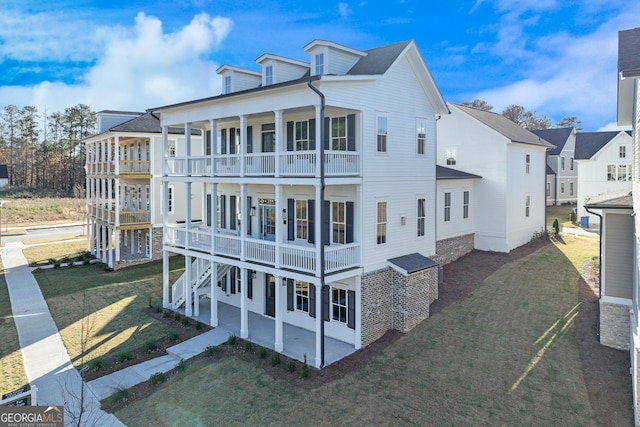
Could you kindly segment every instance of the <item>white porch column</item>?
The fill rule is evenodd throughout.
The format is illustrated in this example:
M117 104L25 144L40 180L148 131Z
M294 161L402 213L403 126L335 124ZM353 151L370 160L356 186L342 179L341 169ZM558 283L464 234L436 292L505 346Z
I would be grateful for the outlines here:
M280 353L283 352L283 323L281 311L281 306L280 302L282 295L281 289L283 277L281 276L275 276L275 338L274 347L275 351Z
M247 184L242 183L241 186L240 196L241 200L240 202L241 228L241 236L240 261L246 261L246 245L248 224L246 224L247 219L248 215L247 196Z
M106 182L107 192L106 191L107 197L107 223L110 224L114 224L115 222L116 221L112 221L112 215L114 215L115 216L113 212L113 192L112 194L113 186L113 181L110 177Z
M102 248L101 246L102 252L101 261L106 264L108 263L107 258L108 254L107 253L110 248L107 237L107 228L109 228L105 225L101 225L102 231Z
M186 186L186 190L185 194L186 200L186 214L185 223L187 235L186 236L186 248L190 248L191 244L191 228L192 208L191 197L192 199L191 189L192 183L187 181ZM174 196L175 199L175 193Z
M193 314L192 299L192 287L191 285L192 281L191 272L192 256L185 256L185 280L183 284L184 286L185 306L185 315L191 318Z
M324 242L324 238L321 234L322 217L321 216L323 207L321 197L321 191L322 189L320 183L315 183L315 221L314 225L315 241L316 269L315 273L316 277L321 277L323 267L320 262L321 258L321 252L323 248Z
M315 290L316 294L315 298L316 306L315 329L315 367L320 368L322 361L321 352L322 354L322 335L321 333L323 317L322 296L322 287L320 281L318 280L315 285Z
M210 131L211 135L209 143L210 145L210 150L211 172L211 176L216 176L216 168L215 157L217 149L217 123L216 119L210 119Z
M240 309L241 313L241 325L240 334L241 338L246 339L249 337L248 330L248 319L247 296L247 268L241 268L241 282L240 286L244 286L244 289L240 292L241 298L241 305Z
M280 177L280 155L282 150L283 142L283 114L282 110L277 110L273 113L275 113L275 160L275 177Z
M163 273L163 308L170 308L169 293L169 286L171 285L169 281L169 252L163 249L163 269L162 267Z
M107 226L107 239L108 246L107 259L107 263L110 268L114 268L113 253L112 241L113 239L113 230L111 227Z
M162 164L162 176L166 176L167 175L166 164L166 160L168 149L168 126L162 126L162 152L160 156Z
M362 296L361 281L362 275L358 275L354 277L355 283L355 322L355 349L362 349L362 324L361 320L362 308Z
M243 177L245 176L245 169L247 146L246 148L247 138L247 119L245 115L241 115L240 118L240 162L241 160L240 169L240 176Z
M116 227L121 225L120 222L121 201L120 198L120 179L116 177L115 182L114 189L115 193L114 197L115 201L115 225Z
M120 153L119 136L114 137L115 148L115 152L113 157L114 165L115 163L114 170L116 175L119 175L120 171Z
M275 207L276 211L275 226L275 268L280 268L281 260L281 247L283 228L282 212L283 206L283 193L281 184L275 184Z
M218 282L217 268L218 264L214 261L210 261L211 269L211 286L210 293L211 313L210 324L213 328L218 326L218 303L216 295L217 282Z
M217 228L217 184L215 183L211 185L211 209L210 207L211 215L211 254L215 253L215 243Z
M186 153L186 162L187 162L186 166L187 176L191 176L192 171L191 170L191 123L186 123L185 126L185 131Z
M315 105L315 119L316 125L315 132L316 148L315 146L316 158L316 169L315 177L320 179L322 162L321 159L321 151L322 145L325 142L321 140L321 131L324 126L322 119L322 112L321 105Z
M102 261L102 230L100 222L96 221L94 224L94 228L96 241L96 251L95 255L96 259Z
M114 248L115 255L114 264L117 264L120 260L120 235L121 233L119 229L115 228L113 229L115 241Z
M199 307L199 299L197 291L198 288L197 285L193 287L192 288L194 291L194 301L193 308L194 314L193 312L194 317L195 317L199 316L200 312ZM196 285L199 281L201 276L201 264L202 264L197 256L195 259L196 267L196 277L195 275Z
M112 140L108 138L107 143L107 163L106 161L107 167L107 172L108 174L112 174L111 166L113 161L112 152Z

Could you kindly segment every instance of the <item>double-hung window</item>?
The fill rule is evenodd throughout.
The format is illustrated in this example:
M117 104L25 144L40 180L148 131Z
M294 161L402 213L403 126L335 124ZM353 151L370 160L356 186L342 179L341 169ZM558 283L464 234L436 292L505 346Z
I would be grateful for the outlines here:
M171 139L167 141L167 157L175 157L176 155L176 141L175 139ZM125 150L125 159L126 161L126 156L127 150Z
M167 200L168 212L170 214L174 213L174 187L172 186L168 186L167 196Z
M324 55L325 54L321 53L315 55L315 75L320 75L324 74Z
M530 195L526 195L525 198L525 216L528 217L530 216Z
M305 312L309 312L309 283L304 281L295 281L295 289L296 309Z
M417 154L421 155L425 154L426 136L426 122L419 120L416 127L417 137Z
M456 148L451 148L451 147L446 149L446 153L445 155L446 159L446 163L448 166L452 165L456 165L457 161L456 162L457 150Z
M468 191L464 191L463 194L463 219L465 219L469 218L469 212L470 196L470 192Z
M342 151L347 151L347 119L345 115L341 117L335 117L331 118L331 150Z
M569 184L569 192L570 196L573 196L574 194L574 184L575 183L571 182Z
M426 198L418 198L417 205L417 237L421 237L425 235L426 217Z
M387 116L378 116L376 122L377 120L377 128L376 132L377 136L377 152L387 152L387 139L388 131Z
M377 244L385 244L386 242L387 215L387 202L377 202Z
M445 192L444 195L444 221L446 222L450 221L451 215L451 193L449 192Z
M343 289L337 288L332 288L332 320L342 323L347 323L347 314L348 306L347 295L347 291Z
M308 204L306 200L296 200L296 239L307 240L308 238Z
M333 243L341 244L345 244L346 229L345 202L332 202L332 219L333 239Z
M273 82L273 66L266 66L265 69L265 85L271 85Z
M626 158L626 146L620 146L619 149L619 158L623 159Z
M224 79L224 93L226 94L231 93L231 76L225 76Z
M530 154L526 154L525 157L525 173L528 174L530 173ZM563 161L564 163L564 160ZM563 168L564 170L564 167Z
M308 121L296 121L295 125L294 146L296 151L305 151L309 150L309 125Z
M563 156L560 158L561 162L561 170L565 170L565 157Z

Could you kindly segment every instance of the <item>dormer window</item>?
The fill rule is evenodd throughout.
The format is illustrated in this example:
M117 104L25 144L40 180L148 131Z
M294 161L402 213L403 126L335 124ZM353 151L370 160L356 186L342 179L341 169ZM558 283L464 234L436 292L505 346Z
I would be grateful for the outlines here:
M228 75L224 77L224 93L226 94L231 93L232 89L231 88L231 76Z
M324 55L325 54L321 53L315 55L315 75L320 75L324 74Z
M269 85L273 84L273 66L266 66L265 69L265 85Z

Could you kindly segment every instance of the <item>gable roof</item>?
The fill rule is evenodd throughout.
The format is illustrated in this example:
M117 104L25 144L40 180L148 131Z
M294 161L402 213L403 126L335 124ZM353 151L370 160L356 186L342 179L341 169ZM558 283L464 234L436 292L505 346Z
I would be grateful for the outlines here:
M388 263L397 270L406 275L437 266L440 265L433 260L418 253L414 253L394 258L388 260Z
M404 41L385 46L379 47L364 51L368 54L360 58L356 63L347 73L347 75L379 75L384 74L411 42L409 41Z
M633 209L633 203L632 192L628 190L622 190L624 191L611 192L592 197L588 199L584 206L585 208L604 209Z
M554 148L552 144L500 114L457 104L453 104L462 111L489 127L493 129L504 136L512 142L533 145L548 148Z
M161 134L162 130L159 119L150 112L148 112L118 125L112 127L101 133L102 134L110 132L143 133L156 133ZM184 129L171 127L167 130L169 134L184 134ZM200 130L196 129L191 129L191 135L201 135ZM100 135L101 134L96 134L90 137Z
M545 140L556 147L549 151L549 155L559 155L563 149L569 137L573 131L573 127L567 127L565 128L554 128L548 129L532 130L531 132Z
M577 160L581 160L590 159L611 141L614 137L620 133L620 131L606 131L602 132L578 132L576 136L576 143L574 157Z
M436 165L436 180L455 179L478 179L482 178L481 176L472 174L454 169L450 168L444 166Z
M549 175L556 175L556 173L547 163L546 168L546 174Z

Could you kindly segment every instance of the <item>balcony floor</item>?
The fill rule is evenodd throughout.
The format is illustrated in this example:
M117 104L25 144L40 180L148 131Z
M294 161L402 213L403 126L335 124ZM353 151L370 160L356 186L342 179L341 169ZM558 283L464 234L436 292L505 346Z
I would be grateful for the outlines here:
M284 348L282 354L300 361L304 361L304 354L307 353L307 361L309 365L313 366L315 362L315 332L304 329L284 322L283 327L283 334ZM275 319L248 311L248 324L249 340L254 343L273 350L275 339ZM218 328L225 330L229 333L240 337L240 308L218 301ZM357 351L353 345L331 338L325 337L325 367ZM204 298L200 300L200 315L193 318L210 325L210 299ZM184 308L177 310L184 314Z

